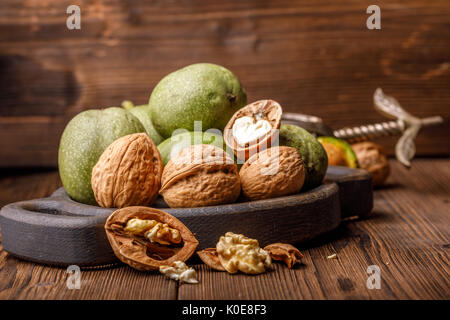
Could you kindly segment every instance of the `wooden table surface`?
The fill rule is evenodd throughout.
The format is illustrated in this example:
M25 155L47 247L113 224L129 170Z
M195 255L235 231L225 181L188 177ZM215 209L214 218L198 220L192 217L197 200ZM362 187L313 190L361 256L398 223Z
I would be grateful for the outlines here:
M449 241L450 159L415 159L412 169L407 170L392 159L392 174L386 187L375 191L375 203L372 215L364 220L350 220L345 222L335 231L311 242L299 245L304 256L303 263L292 271L281 265L276 265L274 271L259 276L234 275L213 271L204 265L194 261L200 283L196 285L185 284L181 285L158 274L138 272L126 266L97 270L81 270L81 290L69 290L66 285L68 275L65 269L39 265L19 260L0 249L0 299L450 299L449 261L448 257ZM60 185L57 171L35 172L23 172L15 175L4 171L0 182L0 205L21 200L47 196ZM369 265L378 265L381 271L381 288L369 290L366 286L368 275L366 271ZM326 259L333 253L337 253L337 259Z

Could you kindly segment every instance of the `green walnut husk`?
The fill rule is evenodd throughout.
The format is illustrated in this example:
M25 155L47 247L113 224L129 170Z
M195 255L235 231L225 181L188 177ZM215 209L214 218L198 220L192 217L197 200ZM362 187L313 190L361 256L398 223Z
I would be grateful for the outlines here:
M358 163L356 155L351 145L345 141L334 137L328 136L323 136L316 139L322 144L328 155L329 165L333 165L330 162L330 155L328 152L330 152L327 148L329 144L335 150L340 150L338 155L333 154L333 158L340 158L333 161L337 162L336 165L344 165L351 168L358 168Z
M74 117L67 125L62 135L60 142L58 158L59 174L66 191L70 197L74 200L82 203L95 205L96 203L93 191L91 185L91 177L92 169L105 149L113 142L120 137L130 134L141 132L145 132L145 128L137 118L129 112L122 108L114 107L101 110L89 110L82 112Z
M171 73L162 79L153 90L149 102L152 122L158 132L165 138L169 138L175 130L181 128L190 131L205 131L211 128L222 130L236 111L246 105L247 101L246 94L237 77L229 70L221 66L208 63L198 63L183 68ZM201 121L201 128L195 128L195 121Z
M163 165L166 165L172 157L178 154L183 149L192 145L201 144L210 144L220 148L228 152L228 154L234 159L234 155L232 150L227 151L225 143L222 136L219 131L217 133L207 132L194 132L187 132L175 135L165 140L157 146L160 153Z
M327 155L324 149L317 139L314 136L304 129L295 125L283 124L280 126L279 139L279 144L283 146L287 146L295 148L301 155L306 172L305 181L302 190L310 189L321 185L326 173L328 165L328 160Z
M154 126L151 120L150 107L147 105L134 106L134 104L130 101L122 101L122 107L127 110L131 113L136 117L137 117L144 127L148 136L149 136L156 145L160 144L164 139L157 131Z

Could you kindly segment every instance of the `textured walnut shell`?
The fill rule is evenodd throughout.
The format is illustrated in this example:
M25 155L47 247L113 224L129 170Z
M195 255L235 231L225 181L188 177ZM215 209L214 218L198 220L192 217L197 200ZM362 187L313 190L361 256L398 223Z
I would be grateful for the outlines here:
M184 149L169 161L164 168L162 179L162 186L160 192L167 204L171 207L198 207L216 205L235 202L239 196L240 192L240 181L237 166L226 152L216 146L210 145L194 145Z
M241 181L242 193L248 199L253 200L257 200L278 197L297 193L303 186L305 179L305 171L301 157L295 148L284 146L267 149L254 155L244 163L239 173Z
M293 246L289 244L281 243L273 243L263 248L270 254L272 260L282 261L291 269L303 256L299 250Z
M115 141L105 150L92 170L91 185L97 202L100 206L108 208L120 208L135 205L150 205L157 197L161 182L161 177L163 168L161 158L158 149L151 139L144 133L138 133L122 137Z
M246 160L256 153L269 147L272 140L276 135L281 123L282 111L280 104L273 100L259 100L248 105L237 111L229 121L224 130L224 139L227 146L232 149L238 158ZM255 117L259 117L269 122L271 126L272 130L268 132L265 136L244 146L240 146L234 138L232 129L236 120L244 116Z
M187 261L195 251L198 242L194 236L186 226L179 220L167 213L153 208L145 207L135 206L118 209L109 216L105 224L105 228L108 239L115 254L121 261L138 270L145 271L158 270L160 266L166 265L170 265L175 261ZM169 246L152 243L143 237L139 237L124 230L127 223L132 218L148 220L154 220L166 224L170 227L179 231L183 242L179 245L173 245Z
M372 176L374 186L379 186L383 184L388 177L390 173L390 168L389 163L384 153L383 149L380 145L370 142L361 142L351 145L354 151L358 160L360 167L368 171Z
M216 248L207 248L200 251L197 251L197 254L202 261L207 265L213 269L219 271L226 271L224 267L222 265L219 258Z

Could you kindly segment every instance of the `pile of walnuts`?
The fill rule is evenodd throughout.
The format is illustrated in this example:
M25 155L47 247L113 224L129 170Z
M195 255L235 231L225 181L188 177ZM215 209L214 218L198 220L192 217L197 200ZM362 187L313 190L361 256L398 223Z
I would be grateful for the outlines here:
M202 144L192 145L181 150L164 166L158 148L146 133L138 133L125 136L115 141L105 150L92 170L91 183L97 203L102 207L119 208L110 215L105 224L106 234L114 252L121 261L136 269L144 271L158 270L169 278L190 283L197 283L194 269L187 267L185 263L196 250L198 242L193 233L180 221L166 212L150 207L160 194L170 207L199 207L233 203L240 197L249 200L257 200L283 196L299 192L305 182L305 170L301 156L295 148L284 146L270 146L276 138L276 131L280 126L282 110L280 105L272 100L261 100L244 107L235 114L224 129L224 141L232 151L228 152L214 145ZM300 260L302 255L296 248L288 244L276 243L261 249L257 240L229 232L219 239L216 248L209 248L198 252L199 257L212 268L233 273L261 274L271 268L272 260L284 261L290 268ZM235 158L243 160L243 165L239 171Z
M92 170L91 185L97 202L100 206L110 208L122 208L130 206L150 206L160 194L170 207L198 207L234 203L240 196L247 200L258 200L289 195L299 192L305 182L305 171L301 156L295 148L283 146L270 147L281 121L282 110L280 105L272 100L259 100L239 110L231 119L224 130L224 141L234 154L231 155L219 147L203 144L193 145L182 150L164 166L158 149L151 139L144 133L131 134L116 140L105 150ZM234 157L245 162L239 171L235 162Z

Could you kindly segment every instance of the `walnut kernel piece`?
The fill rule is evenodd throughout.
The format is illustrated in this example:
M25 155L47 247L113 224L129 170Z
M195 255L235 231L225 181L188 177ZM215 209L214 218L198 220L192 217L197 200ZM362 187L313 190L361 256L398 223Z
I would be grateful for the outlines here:
M143 235L152 242L156 242L164 245L177 244L181 242L181 236L178 230L171 228L167 225L154 220L145 220L134 218L128 221L124 230L132 233L136 235Z
M300 262L300 259L304 257L299 250L293 246L289 244L281 243L273 243L263 248L269 253L269 254L273 260L282 261L291 269L297 262Z
M221 236L219 241L216 246L217 253L222 266L228 273L235 273L239 271L248 274L259 274L265 272L267 268L271 268L271 259L268 252L260 248L258 240L249 238L241 234L236 234L228 231L225 236Z
M198 242L194 236L183 223L168 213L153 208L136 206L123 208L115 211L109 216L105 224L105 228L108 239L115 254L121 261L136 269L144 271L154 270L158 270L160 266L169 266L176 261L187 261L195 251ZM150 237L149 232L160 226L154 234Z
M229 121L224 130L224 139L227 146L231 148L239 159L247 160L251 156L256 153L269 147L272 141L276 136L281 123L282 109L278 102L270 100L259 100L248 105L237 111Z
M270 124L267 120L261 119L257 119L249 116L245 116L237 119L234 123L232 129L232 133L234 138L240 147L244 147L248 144L254 141L257 141L264 137L272 129Z
M242 193L247 199L254 200L258 200L284 196L296 193L302 188L305 180L305 170L301 156L295 148L284 146L267 149L256 154L246 161L239 172L241 183Z
M136 133L119 138L107 147L92 170L91 183L92 188L96 200L99 205L106 208L119 208L136 205L150 205L156 199L161 183L161 177L163 169L162 162L159 151L151 139L144 133Z
M189 267L182 261L175 261L169 266L160 266L159 269L160 273L174 280L187 283L194 284L198 283L198 280L196 278L196 273L194 269Z
M213 145L205 145L194 145L186 148L181 151L167 163L164 169L162 177L162 186L160 192L167 204L172 208L181 207L198 207L232 203L236 201L240 194L240 181L237 167L233 160L225 151Z

